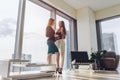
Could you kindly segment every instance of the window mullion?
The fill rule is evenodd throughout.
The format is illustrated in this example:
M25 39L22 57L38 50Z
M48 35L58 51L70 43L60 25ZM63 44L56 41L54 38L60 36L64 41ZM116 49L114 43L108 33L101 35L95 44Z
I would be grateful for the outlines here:
M22 52L21 54L22 51L22 47L23 37L23 31L24 27L23 29L24 24L24 20L25 16L24 18L25 14L25 10L26 0L20 0L19 5L18 16L17 25L16 36L15 47L14 51L15 57L13 57L17 59L21 59Z

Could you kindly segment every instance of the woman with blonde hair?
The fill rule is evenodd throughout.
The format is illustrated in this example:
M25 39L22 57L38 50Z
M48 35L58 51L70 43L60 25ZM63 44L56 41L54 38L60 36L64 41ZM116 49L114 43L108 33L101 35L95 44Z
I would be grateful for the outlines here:
M57 35L55 33L54 26L55 20L51 18L50 18L48 22L48 24L46 28L46 37L48 37L47 43L48 47L48 52L47 61L49 65L51 60L51 55L54 54L55 54L55 59L56 65L57 69L56 67L56 72L58 72L59 66L59 56L60 54L56 45L55 44L55 37L57 37Z
M62 74L62 69L64 64L64 60L65 50L65 45L66 31L64 21L59 21L59 28L56 33L58 35L59 35L57 42L56 42L60 50L60 54L61 52L60 57L60 64L59 73Z

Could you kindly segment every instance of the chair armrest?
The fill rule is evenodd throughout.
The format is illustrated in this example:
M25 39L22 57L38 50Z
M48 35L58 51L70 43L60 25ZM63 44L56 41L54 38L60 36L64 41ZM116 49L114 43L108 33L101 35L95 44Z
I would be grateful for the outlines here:
M120 55L116 55L116 68L117 68L119 63L120 57Z
M103 58L103 60L112 60L116 61L116 59L114 58Z

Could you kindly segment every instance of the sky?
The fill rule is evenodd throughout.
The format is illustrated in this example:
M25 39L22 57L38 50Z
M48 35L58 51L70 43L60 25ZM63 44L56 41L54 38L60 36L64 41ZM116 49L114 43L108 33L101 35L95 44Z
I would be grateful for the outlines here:
M15 36L16 30L16 25L18 10L18 4L19 0L0 0L0 55L1 53L0 59L8 59L12 56L11 55L14 51Z

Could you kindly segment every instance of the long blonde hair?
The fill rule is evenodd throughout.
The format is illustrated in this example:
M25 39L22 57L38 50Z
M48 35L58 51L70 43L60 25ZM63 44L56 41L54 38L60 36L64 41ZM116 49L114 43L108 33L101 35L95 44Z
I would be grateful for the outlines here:
M49 27L53 25L55 20L53 18L49 18L48 22L47 27Z

